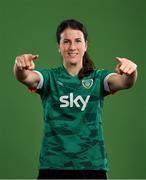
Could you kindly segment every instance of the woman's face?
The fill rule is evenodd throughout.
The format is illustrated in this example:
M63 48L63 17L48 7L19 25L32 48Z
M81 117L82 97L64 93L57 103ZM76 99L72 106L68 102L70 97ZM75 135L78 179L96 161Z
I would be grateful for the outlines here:
M63 58L65 64L75 65L78 64L82 64L83 56L87 49L87 42L85 42L84 35L80 30L76 30L69 28L67 28L61 33L60 38L59 51L61 54Z

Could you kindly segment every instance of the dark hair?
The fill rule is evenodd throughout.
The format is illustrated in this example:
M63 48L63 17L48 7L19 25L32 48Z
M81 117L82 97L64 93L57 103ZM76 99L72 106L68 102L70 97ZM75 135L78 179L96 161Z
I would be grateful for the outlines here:
M86 28L82 23L76 20L72 19L67 19L69 20L63 20L65 21L61 22L57 29L56 34L56 36L58 44L60 43L60 38L61 38L60 36L63 31L67 28L76 29L74 30L79 30L83 33L85 41L87 41L88 36ZM92 72L93 72L94 65L93 61L89 58L89 56L87 52L85 52L83 58L83 66L79 73L79 79L83 78L83 77L87 76Z

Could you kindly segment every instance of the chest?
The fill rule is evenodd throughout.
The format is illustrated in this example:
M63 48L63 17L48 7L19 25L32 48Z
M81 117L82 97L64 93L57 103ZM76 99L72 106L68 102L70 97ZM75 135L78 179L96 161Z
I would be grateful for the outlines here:
M89 104L92 105L96 102L101 98L101 91L102 91L100 79L86 78L88 79L79 80L75 78L69 79L63 78L65 79L61 78L57 77L59 78L51 78L50 81L49 93L48 94L47 101L54 106L55 106L62 109L66 108L70 108L72 109L76 108L80 110L80 111L84 111Z

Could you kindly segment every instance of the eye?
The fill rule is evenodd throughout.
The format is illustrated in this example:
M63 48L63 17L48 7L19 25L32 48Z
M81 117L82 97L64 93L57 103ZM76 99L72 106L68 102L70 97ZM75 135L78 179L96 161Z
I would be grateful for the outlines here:
M76 42L82 42L81 39L76 39Z
M64 40L63 42L64 44L69 43L69 40Z

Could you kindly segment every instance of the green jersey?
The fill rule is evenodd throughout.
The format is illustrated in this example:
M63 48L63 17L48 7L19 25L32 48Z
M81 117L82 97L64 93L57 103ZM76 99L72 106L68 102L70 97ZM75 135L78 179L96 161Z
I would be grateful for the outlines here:
M106 70L95 70L89 75L80 80L77 76L71 76L63 66L57 68L51 69L41 69L37 70L39 74L41 74L43 78L43 83L41 88L37 91L41 96L44 112L44 132L42 146L40 156L40 169L63 169L86 170L107 170L107 160L105 148L104 143L102 127L102 118L101 120L102 113L104 96L110 93L104 90L104 80L107 75L112 73Z

